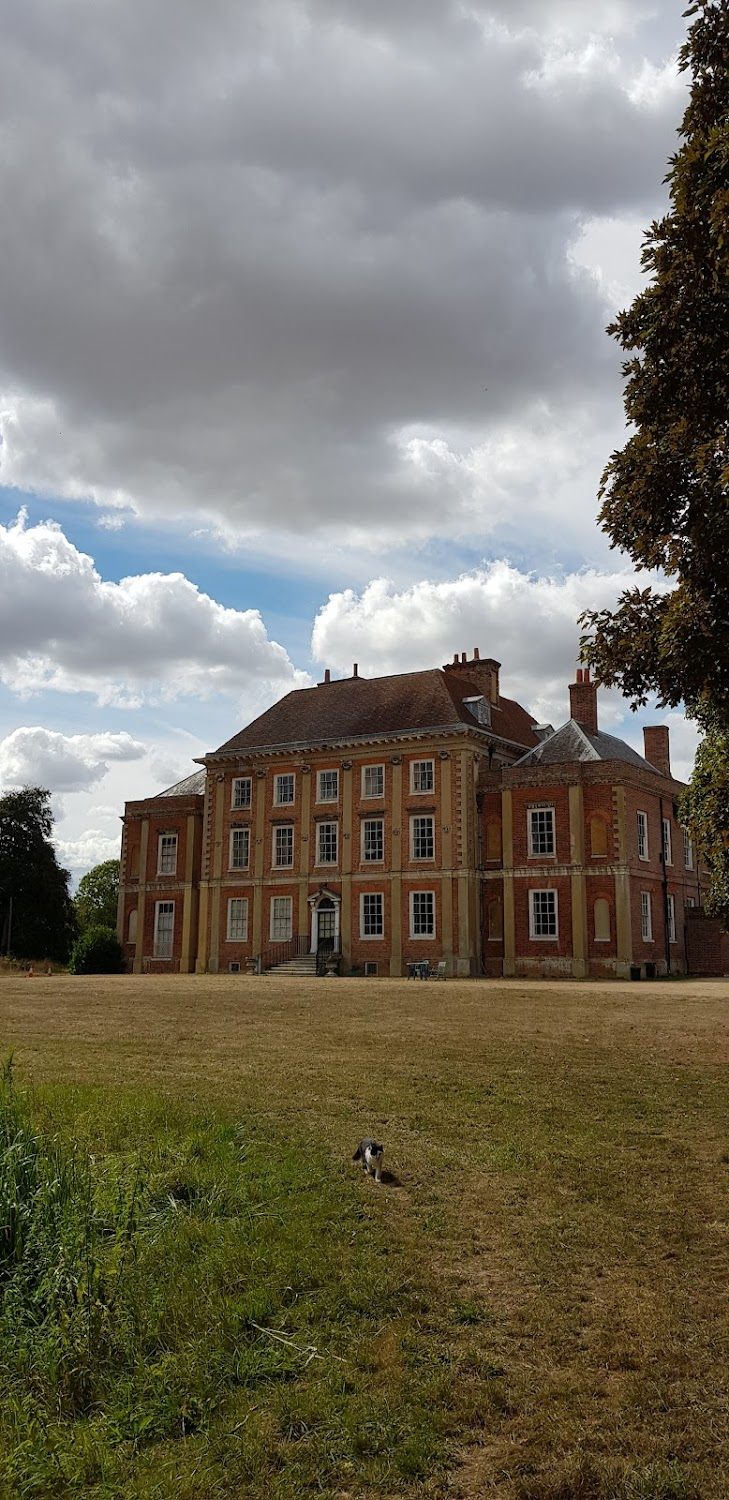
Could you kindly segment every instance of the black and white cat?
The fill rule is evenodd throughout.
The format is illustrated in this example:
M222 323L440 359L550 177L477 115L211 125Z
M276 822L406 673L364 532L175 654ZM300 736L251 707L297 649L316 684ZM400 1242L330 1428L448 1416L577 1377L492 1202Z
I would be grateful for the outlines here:
M377 1183L381 1183L381 1172L384 1155L384 1147L371 1138L362 1138L353 1157L353 1161L361 1161L364 1171L373 1175Z

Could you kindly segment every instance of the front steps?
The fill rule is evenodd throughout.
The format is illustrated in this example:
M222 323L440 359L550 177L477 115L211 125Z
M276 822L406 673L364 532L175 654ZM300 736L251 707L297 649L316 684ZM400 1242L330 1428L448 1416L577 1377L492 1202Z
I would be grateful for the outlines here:
M316 977L317 961L315 953L310 955L300 955L292 959L264 970L264 974L280 976L288 975L299 978Z

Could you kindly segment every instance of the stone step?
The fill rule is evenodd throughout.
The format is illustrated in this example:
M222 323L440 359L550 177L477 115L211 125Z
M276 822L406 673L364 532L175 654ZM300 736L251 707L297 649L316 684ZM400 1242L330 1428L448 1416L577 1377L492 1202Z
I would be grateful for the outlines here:
M309 959L304 958L294 959L273 967L263 972L271 974L282 975L289 974L301 976L316 976L316 958Z

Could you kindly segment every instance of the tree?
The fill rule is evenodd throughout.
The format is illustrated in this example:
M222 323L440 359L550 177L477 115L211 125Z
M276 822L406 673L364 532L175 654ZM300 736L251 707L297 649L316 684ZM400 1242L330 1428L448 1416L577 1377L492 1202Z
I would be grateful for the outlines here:
M99 924L87 928L78 938L74 945L70 963L71 973L78 974L118 973L123 971L123 950L112 927Z
M724 918L725 924L729 919L729 729L716 714L706 725L706 734L698 749L690 786L682 799L682 815L713 876L707 909Z
M69 873L59 866L51 839L53 824L49 791L35 787L8 793L0 798L0 908L3 914L3 952L25 959L53 958L63 962L68 958L75 931L74 911L69 892Z
M104 926L115 929L116 925L120 866L119 859L112 859L99 864L82 877L74 901L76 916L80 933L93 926Z
M697 0L684 14L694 19L680 54L680 68L691 73L690 98L680 129L681 148L669 161L670 211L648 231L641 260L651 282L607 330L630 356L624 363L626 416L635 429L622 450L612 454L602 479L600 522L614 544L629 554L639 570L660 570L661 576L646 588L634 587L622 595L615 609L583 614L582 654L603 684L619 687L638 707L654 692L665 706L681 704L699 723L708 739L686 808L692 831L712 868L714 908L721 909L720 887L729 880L729 823L725 821L709 848L701 830L709 826L701 808L726 751L729 728L729 237L729 0ZM721 797L713 810L726 809Z

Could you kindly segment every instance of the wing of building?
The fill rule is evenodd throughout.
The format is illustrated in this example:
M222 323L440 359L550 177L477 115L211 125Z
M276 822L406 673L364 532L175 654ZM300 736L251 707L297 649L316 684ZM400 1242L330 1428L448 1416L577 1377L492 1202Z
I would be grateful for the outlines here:
M444 965L446 974L612 976L687 970L687 912L700 906L700 883L690 843L676 821L681 784L671 776L667 728L646 728L644 757L598 727L596 687L581 670L570 688L570 719L556 731L500 692L500 663L473 652L439 669L371 679L354 675L290 693L233 738L200 759L201 770L155 797L125 805L118 929L132 971L217 972L288 965L304 971L401 975L424 963Z

